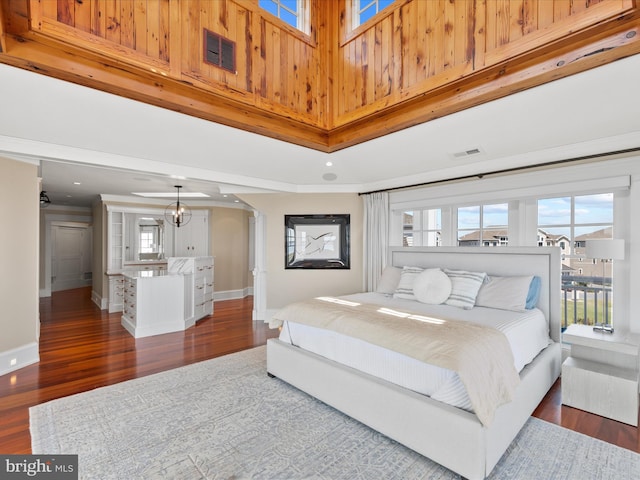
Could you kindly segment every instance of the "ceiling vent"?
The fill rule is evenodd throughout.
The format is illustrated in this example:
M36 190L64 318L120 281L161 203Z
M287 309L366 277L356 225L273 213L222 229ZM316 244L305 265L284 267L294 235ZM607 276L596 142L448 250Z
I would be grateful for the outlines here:
M213 65L233 73L236 71L235 64L235 42L234 42L223 37L204 28L204 57L205 63Z
M473 148L471 149L454 153L452 156L455 158L463 158L480 154L483 152L478 148Z

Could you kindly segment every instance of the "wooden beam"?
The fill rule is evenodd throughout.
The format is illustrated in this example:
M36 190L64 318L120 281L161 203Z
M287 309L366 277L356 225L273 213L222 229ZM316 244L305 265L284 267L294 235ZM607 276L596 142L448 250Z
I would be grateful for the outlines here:
M397 83L391 95L370 101L338 118L338 104L352 100L336 83L338 76L333 68L341 68L337 51L340 32L335 16L328 7L315 7L322 26L315 32L319 44L327 46L317 66L320 85L317 101L327 114L316 119L301 112L284 108L252 92L233 90L229 85L208 83L183 73L175 52L180 48L179 27L184 21L184 12L179 11L177 2L172 2L171 29L171 59L162 71L152 71L158 65L109 56L107 50L92 50L43 34L34 26L29 29L26 0L0 0L0 62L233 127L325 152L332 152L419 124L632 55L640 53L640 10L634 9L537 46L528 39L526 49L501 62L489 62L486 67L460 64L440 77L435 76L402 91ZM397 25L401 22L400 9L395 9L393 18ZM487 56L475 55L475 63L486 62ZM400 72L393 72L394 78L402 80ZM400 42L396 28L393 41ZM400 61L387 68L399 68ZM261 51L254 50L257 59Z
M74 83L86 86L218 123L315 149L327 150L327 134L324 129L292 120L235 100L203 90L186 81L179 81L144 70L137 70L128 65L110 63L93 55L78 51L67 46L62 50L37 41L37 36L31 34L18 37L8 36L7 41L9 54L0 54L0 62Z
M531 52L527 55L472 74L458 81L449 83L438 89L416 96L400 104L354 120L341 127L329 131L329 153L438 118L555 80L607 64L620 59L640 53L640 23L638 13L634 12L625 18L616 20L615 28L598 32L593 29L583 33L585 40L565 39Z

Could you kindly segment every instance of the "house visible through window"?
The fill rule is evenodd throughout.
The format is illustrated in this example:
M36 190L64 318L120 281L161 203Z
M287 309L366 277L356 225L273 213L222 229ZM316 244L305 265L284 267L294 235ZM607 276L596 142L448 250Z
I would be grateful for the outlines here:
M417 210L407 211L403 212L403 246L441 246L441 209L429 209Z
M309 33L308 10L308 0L259 0L259 6L263 9L295 28L307 34Z
M458 246L504 246L508 245L508 203L485 205L480 205L458 208Z
M538 200L538 216L537 245L542 246L557 246L561 248L562 259L563 327L576 322L592 325L596 323L612 323L612 301L613 297L612 266L610 262L586 258L586 244L591 239L613 238L613 193L547 198Z
M393 0L353 0L353 28L356 28L367 21L380 11L387 7L395 1Z

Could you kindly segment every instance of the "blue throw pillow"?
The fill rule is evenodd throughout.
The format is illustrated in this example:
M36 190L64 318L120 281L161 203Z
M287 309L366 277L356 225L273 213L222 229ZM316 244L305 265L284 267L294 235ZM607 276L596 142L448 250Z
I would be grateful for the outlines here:
M534 276L531 281L528 292L526 302L525 308L529 310L536 308L538 301L540 293L541 284L541 280L539 276Z

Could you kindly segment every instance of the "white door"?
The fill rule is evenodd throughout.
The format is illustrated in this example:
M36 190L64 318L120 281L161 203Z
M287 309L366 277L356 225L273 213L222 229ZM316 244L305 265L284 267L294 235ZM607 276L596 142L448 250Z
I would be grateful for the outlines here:
M51 290L56 291L81 287L91 284L91 270L90 265L91 253L90 230L86 227L54 226L52 228L52 275Z

